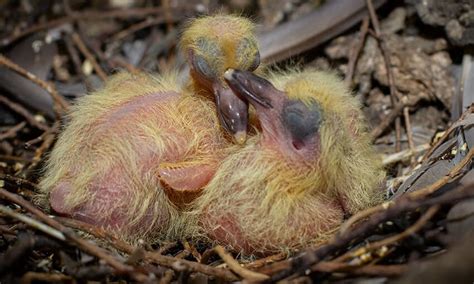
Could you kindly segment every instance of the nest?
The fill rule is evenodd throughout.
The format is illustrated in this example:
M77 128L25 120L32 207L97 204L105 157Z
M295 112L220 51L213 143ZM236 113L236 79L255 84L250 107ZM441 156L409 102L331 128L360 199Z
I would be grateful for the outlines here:
M223 247L184 240L152 246L144 244L133 247L102 229L71 219L49 216L47 210L33 205L43 159L55 142L63 117L74 97L99 87L115 69L163 71L183 62L176 49L178 24L203 9L218 9L212 4L195 3L174 7L165 4L161 7L146 6L145 1L131 1L127 10L110 0L109 7L91 7L81 1L59 4L6 1L0 4L0 73L2 93L0 101L0 283L100 281L151 282L159 279L160 283L215 280L236 281L243 279L250 281L350 281L377 278L386 281L399 278L401 282L428 281L472 281L473 275L469 268L472 258L472 220L474 188L471 175L473 109L467 95L471 89L472 60L469 54L459 57L459 47L452 47L442 29L427 26L420 22L415 8L421 9L419 3L414 6L387 5L376 15L370 1L367 15L360 26L300 56L302 67L332 68L343 74L363 102L374 142L382 153L389 175L386 186L386 202L349 217L337 232L323 244L292 255L278 254L262 258L246 258L232 254ZM265 1L230 1L219 9L222 14L243 8L248 14L262 16L267 31L282 22L288 24L315 7L311 1L293 1L291 5L276 4L272 7ZM452 71L453 66L460 69L458 78Z

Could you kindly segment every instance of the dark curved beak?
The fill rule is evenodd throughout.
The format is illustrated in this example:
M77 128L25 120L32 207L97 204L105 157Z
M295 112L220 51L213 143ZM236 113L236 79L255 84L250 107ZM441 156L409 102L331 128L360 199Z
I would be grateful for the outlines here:
M232 90L239 95L243 96L246 99L255 107L262 107L266 109L270 109L274 107L274 103L280 98L282 97L282 92L278 90L267 80L252 73L251 72L233 69L228 69L224 74L224 78Z
M215 83L213 87L217 107L217 111L221 124L228 133L232 135L235 142L242 145L246 140L248 120L248 103L236 95L230 88L222 86L220 83Z

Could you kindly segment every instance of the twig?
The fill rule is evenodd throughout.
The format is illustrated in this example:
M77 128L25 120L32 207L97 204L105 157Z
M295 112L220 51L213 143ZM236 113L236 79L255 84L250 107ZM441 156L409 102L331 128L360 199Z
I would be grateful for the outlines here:
M39 189L38 185L30 181L19 177L13 176L6 174L0 173L0 180L5 180L13 183L19 187L20 187L25 185L34 190L39 193Z
M467 154L459 163L450 170L448 174L442 177L435 182L416 191L406 194L412 198L416 198L420 199L429 195L433 193L444 185L448 183L451 179L459 175L464 167L472 160L474 153L474 147ZM396 201L389 201L368 209L360 211L354 215L348 220L343 224L341 232L345 233L352 225L372 214L377 212L386 210L391 207L394 206Z
M77 245L82 250L105 261L109 265L116 270L118 274L128 274L137 281L143 282L148 278L141 273L137 272L131 267L119 261L103 249L90 242L80 238L71 231L58 222L50 218L26 200L17 195L0 188L0 197L10 201L19 205L34 215L43 222L59 231L65 236L67 240L71 241Z
M44 282L53 283L59 282L64 283L68 283L73 281L73 278L69 276L59 273L47 273L33 272L29 271L22 276L20 283L23 284L36 283L37 281Z
M76 72L86 84L87 85L88 84L87 79L81 67L81 62L78 51L75 48L70 35L66 35L64 39L65 45L66 43L66 48L74 67L75 72Z
M385 166L401 161L405 160L431 148L429 144L425 143L417 146L412 150L413 149L406 149L401 151L397 153L390 154L383 157L382 164Z
M322 260L327 256L337 250L345 247L350 243L368 234L369 231L375 228L380 224L405 212L411 211L423 206L452 203L469 198L474 196L474 184L467 184L467 185L451 190L440 196L427 199L416 198L412 193L403 195L391 206L385 210L374 214L365 222L341 235L335 236L333 240L327 244L316 249L308 250L298 256L283 262L276 264L280 271L272 275L271 280L277 281L287 277L292 274L301 275L310 267Z
M86 11L71 13L70 15L43 23L34 25L24 30L9 36L0 40L0 45L4 46L8 45L17 40L30 34L46 29L48 29L76 21L82 20L95 19L118 18L122 19L135 18L142 18L151 15L162 15L162 7L147 7L145 8L134 8L106 11L86 10ZM184 7L178 11L182 16L187 9ZM173 15L176 16L180 15Z
M110 42L114 42L123 40L125 38L131 34L146 28L152 26L160 24L164 22L164 18L162 17L158 17L154 18L150 18L146 19L145 20L138 23L132 25L127 28L122 30L111 36L111 38L106 41Z
M8 138L15 137L19 131L25 127L27 122L23 121L10 128L2 133L0 133L0 141Z
M0 213L2 213L18 220L32 227L33 228L43 232L53 237L62 241L66 239L64 235L59 231L51 227L39 222L36 220L23 214L19 213L16 212L5 206L1 205L0 206Z
M365 42L368 30L369 25L369 21L368 17L365 17L362 22L359 34L359 38L356 46L351 50L351 54L349 58L349 61L347 69L345 81L348 86L352 85L353 78L356 65L360 54Z
M208 275L214 276L229 281L234 281L238 279L229 270L212 267L195 262L182 259L178 259L175 257L161 255L161 252L152 252L146 251L144 257L147 261L151 261L160 265L170 268L174 268L174 265L178 262L182 263L188 267L192 271L199 272ZM108 240L112 246L121 251L130 254L135 250L132 246L118 239L114 236L101 228L79 221L65 218L55 218L59 221L70 227L78 229L91 234L99 238ZM173 243L169 245L175 246L177 244Z
M283 253L277 253L279 254L272 255L267 257L261 258L247 264L244 264L244 267L250 269L256 269L268 264L285 259L287 256L287 254Z
M127 62L126 60L119 56L117 56L110 58L109 61L113 68L115 68L120 67L125 69L129 72L135 74L137 74L141 72L141 70L133 65Z
M396 277L402 274L408 269L408 265L369 265L358 267L353 266L342 263L336 262L320 262L311 267L311 270L314 271L330 273L335 272L344 272L355 275L381 276L390 277Z
M452 132L462 125L461 122L465 119L467 115L471 114L474 110L474 106L472 105L464 112L463 112L459 119L450 126L449 128L437 142L431 148L428 152L424 155L422 160L424 161L429 158L434 151L447 139Z
M474 155L474 148L472 148L460 162L451 169L449 173L429 186L418 190L409 194L412 196L418 198L422 198L429 195L433 193L447 183L452 179L460 174L464 167L470 163L471 163Z
M24 77L30 80L47 91L51 96L53 100L54 104L54 109L57 117L59 118L63 112L67 111L69 104L65 101L63 97L59 95L55 88L50 84L40 79L35 75L21 67L4 56L0 53L0 64L15 72Z
M18 114L24 117L29 124L41 130L46 131L50 128L45 124L35 119L33 115L25 108L21 105L10 100L4 96L0 94L0 102L4 104L14 111Z
M379 241L374 242L369 244L354 251L350 251L338 257L333 261L342 262L349 260L347 259L358 257L369 252L377 249L400 241L412 235L418 231L439 211L440 207L439 205L434 205L428 209L415 223L404 231L398 234Z
M76 229L90 234L98 238L107 240L115 249L125 252L130 253L135 249L125 242L101 228L75 219L60 217L55 216L54 219L58 221L62 224L68 227Z
M172 279L173 279L174 275L175 274L173 270L167 270L164 274L164 276L160 279L159 284L166 284L171 283Z
M390 94L391 103L393 107L399 102L401 101L397 90L395 86L395 82L393 74L391 67L391 62L385 42L382 37L379 22L373 6L372 0L366 0L367 6L369 13L370 18L375 31L377 41L378 41L381 52L384 59L389 84ZM401 135L400 128L400 119L397 114L395 120L396 140L396 144L395 148L397 153L401 150L400 145L400 139Z
M413 155L415 153L415 146L413 140L413 135L410 120L409 109L408 107L404 107L403 111L405 124L406 133L407 135L409 148ZM413 156L412 157L412 164L413 162Z
M217 245L214 249L216 252L221 258L229 267L229 268L244 279L248 281L255 282L260 282L269 279L268 275L263 274L249 270L241 266L231 255L227 253L223 247L219 245Z
M199 272L208 275L215 276L224 280L229 281L236 281L237 277L230 271L226 269L218 268L187 260L180 260L173 257L162 255L158 253L154 252L147 252L145 255L145 259L167 267L172 268L178 263L184 264L189 270L195 272Z
M346 221L341 225L339 232L340 235L347 233L347 232L353 225L362 220L374 214L375 213L388 209L389 207L393 205L393 201L387 201L383 203L373 207L368 208L364 210L360 211L353 215Z
M23 162L30 162L31 160L26 158L20 157L9 155L1 155L0 153L0 159L7 160Z
M106 81L107 80L107 76L103 69L100 66L90 51L89 51L84 42L81 38L78 33L74 32L72 35L72 39L73 41L81 52L92 65L97 74L102 80L102 81Z
M404 108L410 106L410 107L415 106L419 101L420 103L421 99L419 96L414 96L406 100L402 100L402 102L397 102L393 107L389 114L385 116L383 120L378 124L378 126L371 131L371 135L372 139L375 139L379 137L399 116L402 112Z
M36 149L35 154L30 164L23 173L28 174L41 160L42 155L50 148L54 141L55 136L59 129L60 125L60 120L56 120L51 128L40 136L43 143Z

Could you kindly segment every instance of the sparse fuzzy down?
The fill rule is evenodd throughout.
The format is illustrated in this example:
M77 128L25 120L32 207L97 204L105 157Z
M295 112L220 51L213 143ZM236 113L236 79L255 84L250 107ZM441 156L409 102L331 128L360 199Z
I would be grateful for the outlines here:
M216 164L221 158L225 150L226 141L222 137L220 128L215 113L215 108L212 103L185 92L176 82L174 74L157 78L143 74L134 75L123 73L114 76L106 85L104 89L79 99L68 116L66 125L48 159L43 178L40 183L44 204L49 201L55 210L67 215L105 227L124 239L135 243L140 237L148 241L181 236L187 231L178 208L168 199L158 177L158 169L165 163L178 166L182 164L211 165Z
M229 68L236 68L245 69L253 63L253 59L258 53L258 48L256 38L254 34L255 26L250 20L242 17L229 15L217 15L210 17L203 17L192 20L185 28L180 41L180 46L184 51L193 50L207 61L218 76L221 76Z
M313 71L271 74L268 79L279 89L285 91L290 98L296 98L308 103L314 98L322 108L323 120L319 130L320 144L318 157L315 161L289 159L275 147L263 141L260 133L251 138L243 149L226 157L213 178L194 205L194 214L200 216L201 231L206 232L212 240L248 254L266 254L274 252L295 250L319 243L341 224L345 213L352 213L380 202L383 195L379 188L384 178L384 172L378 157L372 147L358 102L338 77L330 73Z

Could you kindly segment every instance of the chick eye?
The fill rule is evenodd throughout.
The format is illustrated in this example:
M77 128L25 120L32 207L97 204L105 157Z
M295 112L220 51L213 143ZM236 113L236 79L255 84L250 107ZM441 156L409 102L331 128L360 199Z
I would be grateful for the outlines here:
M217 77L216 76L215 71L202 56L198 55L194 55L193 58L192 62L193 66L196 70L198 72L203 76L209 79Z
M260 56L257 44L254 39L245 38L240 41L237 47L236 52L237 60L240 64L240 68L250 71L254 71L260 64Z
M215 66L215 62L217 59L222 57L222 52L216 43L204 37L201 37L196 40L195 45L195 51L191 50L192 56L192 63L194 68L203 76L209 79L217 77L217 70L211 66Z
M260 54L258 50L256 54L256 55L252 63L248 68L247 70L249 71L253 71L257 69L260 64Z
M310 106L305 105L304 103L298 100L291 100L285 105L283 109L282 114L283 125L287 128L291 135L295 145L304 145L305 140L312 135L317 133L319 129L322 120L320 108L317 102L313 102Z

